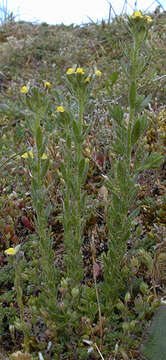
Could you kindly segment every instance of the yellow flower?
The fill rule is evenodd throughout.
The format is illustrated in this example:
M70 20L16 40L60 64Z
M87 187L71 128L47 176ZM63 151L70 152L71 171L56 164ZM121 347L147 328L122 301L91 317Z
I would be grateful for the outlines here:
M34 155L32 151L28 151L30 152L28 153L31 158L34 158Z
M73 68L69 68L66 72L67 75L70 75L74 73L74 69Z
M100 70L96 70L95 75L101 77L102 76L102 72Z
M27 153L24 153L20 156L25 159L28 158L28 153L26 152Z
M44 152L41 158L43 160L47 159L47 156Z
M7 255L13 255L11 256L15 255L15 248L9 248L3 252Z
M26 94L28 93L28 87L27 86L23 86L22 88L21 86L20 92Z
M153 21L151 17L147 15L146 14L145 18L147 22L152 22Z
M63 112L65 111L63 107L64 106L58 106L56 110L58 112L64 113Z
M18 245L14 248L9 248L4 251L5 254L8 255L14 256L19 250L20 249L20 245Z
M27 152L23 154L22 155L21 157L25 159L26 159L30 156L33 160L34 156L34 155L32 151L28 151L30 152ZM47 156L44 152L41 158L43 160L47 159Z
M34 156L34 155L32 151L28 151L30 152L26 152L21 155L22 158L26 159L30 156L32 159Z
M91 80L90 77L87 77L85 80L86 83L90 83Z
M44 87L46 88L50 88L51 87L51 83L47 81L44 81Z
M140 11L136 11L130 16L134 19L144 18L143 17L143 16L141 12Z
M76 73L84 75L85 73L83 68L78 67L76 71Z

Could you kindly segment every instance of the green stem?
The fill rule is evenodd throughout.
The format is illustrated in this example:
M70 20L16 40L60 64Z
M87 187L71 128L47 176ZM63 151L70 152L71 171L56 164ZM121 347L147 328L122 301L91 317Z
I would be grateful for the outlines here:
M80 134L82 133L83 119L84 105L84 101L82 97L80 97L79 100L79 124Z
M82 178L79 172L79 165L82 158L82 139L81 141L83 126L83 114L84 104L83 99L79 96L78 103L78 112L79 112L77 125L78 127L78 138L74 138L74 155L72 152L70 147L67 146L65 155L66 169L67 174L70 181L66 181L66 187L64 195L64 200L65 204L64 211L64 235L66 251L66 257L67 275L71 278L72 282L72 287L75 287L79 285L81 276L80 268L82 259L80 251L81 245L82 204L81 203ZM72 178L73 174L75 177L75 189L74 194L71 186ZM71 128L67 126L65 130L66 134L66 140L70 136ZM71 219L71 211L73 214L75 218ZM72 245L70 244L72 239Z
M38 185L39 191L41 188L41 180L42 182L41 175L41 157L39 153L37 153L37 173Z
M20 317L21 321L22 329L24 336L25 352L29 353L29 339L27 327L24 318L24 305L22 299L22 292L21 281L21 277L20 275L22 271L22 267L20 263L20 259L19 258L17 263L15 260L15 285L17 297L17 301L20 313Z
M82 157L82 141L80 144L80 142L76 144L77 158L77 197L78 195L77 204L78 213L77 232L77 244L80 244L81 242L81 203L81 176L79 173L79 163ZM82 97L79 100L79 126L80 136L82 136L83 118L84 105Z
M129 106L130 107L129 114L129 120L127 132L128 142L127 150L128 170L130 173L131 159L131 154L132 150L131 141L131 136L133 123L133 119L135 114L136 101L137 93L136 87L137 65L138 45L136 37L136 35L135 34L133 41L133 52L131 62L130 84L129 95L130 93Z

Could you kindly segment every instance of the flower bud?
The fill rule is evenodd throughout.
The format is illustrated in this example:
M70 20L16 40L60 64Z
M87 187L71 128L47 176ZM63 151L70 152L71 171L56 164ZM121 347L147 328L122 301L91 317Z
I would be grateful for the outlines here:
M16 338L15 337L15 326L12 324L9 325L9 329L12 339Z
M71 293L73 297L77 297L79 293L79 289L77 288L73 288L71 292Z
M135 267L139 266L139 262L137 258L136 257L132 257L130 264L131 264L131 267Z
M123 302L119 300L117 304L116 303L116 308L121 311L125 311L126 309L125 305L122 303Z
M133 331L135 329L137 322L137 320L132 320L129 325L131 331Z
M130 301L131 297L130 293L128 291L125 296L125 301L126 303Z
M61 280L61 287L67 289L68 287L68 280L64 278Z
M148 290L148 286L145 282L141 282L140 287L140 291L143 293L141 294L146 294Z
M130 325L129 327L129 323L125 322L122 324L122 327L124 332L129 331Z

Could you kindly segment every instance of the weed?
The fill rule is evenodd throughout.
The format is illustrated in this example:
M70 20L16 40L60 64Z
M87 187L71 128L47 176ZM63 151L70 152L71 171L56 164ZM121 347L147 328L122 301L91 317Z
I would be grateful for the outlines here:
M111 24L91 25L84 29L69 27L67 34L65 27L61 28L61 42L58 27L16 25L14 34L14 23L5 28L7 37L13 28L14 39L8 39L6 52L2 54L3 71L15 84L1 94L2 104L0 109L1 123L1 190L0 231L1 243L0 272L3 291L0 298L2 304L1 315L2 337L8 326L13 343L16 329L24 334L24 342L20 353L12 354L13 358L20 356L30 359L40 354L39 358L75 359L107 359L111 357L138 358L138 348L143 331L159 304L157 283L164 284L164 243L157 245L164 220L164 197L157 202L153 195L163 194L162 181L153 184L163 162L164 126L164 110L158 114L150 113L150 100L153 106L154 92L149 96L146 77L152 80L156 71L149 72L151 53L148 47L153 20L139 11L129 17L122 17ZM91 46L87 39L87 33L91 38ZM152 186L149 191L149 173ZM9 260L7 266L4 251ZM12 56L12 63L7 63Z

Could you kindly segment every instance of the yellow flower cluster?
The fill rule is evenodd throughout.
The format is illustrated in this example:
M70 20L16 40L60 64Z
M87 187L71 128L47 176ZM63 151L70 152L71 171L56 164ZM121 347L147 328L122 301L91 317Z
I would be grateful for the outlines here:
M34 158L34 155L32 151L28 151L30 152L26 152L21 155L22 158L27 159L29 157Z
M33 160L34 156L34 155L32 151L28 151L30 152L26 152L21 155L22 158L27 159L29 157L31 157ZM47 159L47 155L44 153L41 158L43 159L41 160L43 160Z
M22 88L21 86L20 92L26 94L28 93L28 87L27 86L23 86Z
M85 70L81 67L78 67L75 71L75 69L71 67L72 68L68 68L68 70L66 72L67 75L70 75L75 73L78 74L83 75L85 74ZM100 70L96 70L95 73L95 75L99 77L102 76L102 72ZM89 83L91 79L89 78L91 77L87 77L85 80L85 82Z
M140 11L135 11L131 16L132 19L139 19L137 20L142 19L144 18L147 22L152 22L152 18L148 15L143 16L142 12Z
M99 77L103 76L102 75L102 72L100 70L96 70L95 75Z
M139 11L135 11L131 16L131 18L135 19L139 19L144 17L143 16L141 12Z
M77 75L78 74L84 75L85 73L84 69L80 67L78 67L76 71Z
M84 75L85 73L84 69L82 67L78 67L76 70L73 68L69 68L66 72L67 75L70 75L74 73Z
M69 68L66 72L67 75L70 75L74 73L75 72L73 68Z
M86 83L90 83L91 80L90 77L87 77L85 80Z
M146 15L145 18L147 22L152 22L152 18L150 16Z
M7 255L13 255L11 256L15 255L15 248L9 248L3 252Z
M47 81L44 81L44 87L46 88L50 88L51 87L51 83Z
M21 245L18 245L14 248L12 248L12 247L5 250L4 253L7 255L11 255L12 256L16 255L19 250Z
M58 106L56 110L58 112L63 113L65 111L63 107L64 106Z

